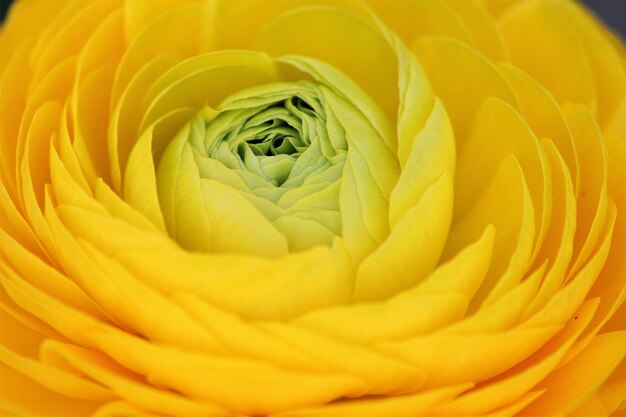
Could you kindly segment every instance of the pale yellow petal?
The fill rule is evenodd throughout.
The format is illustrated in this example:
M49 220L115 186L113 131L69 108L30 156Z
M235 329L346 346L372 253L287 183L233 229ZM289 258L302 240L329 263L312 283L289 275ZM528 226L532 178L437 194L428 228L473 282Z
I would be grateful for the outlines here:
M454 175L455 163L455 145L452 127L441 102L437 100L434 107L423 128L411 139L410 146L407 150L406 162L391 195L389 206L390 225L393 229L406 213L418 203L428 188L433 184L446 172Z

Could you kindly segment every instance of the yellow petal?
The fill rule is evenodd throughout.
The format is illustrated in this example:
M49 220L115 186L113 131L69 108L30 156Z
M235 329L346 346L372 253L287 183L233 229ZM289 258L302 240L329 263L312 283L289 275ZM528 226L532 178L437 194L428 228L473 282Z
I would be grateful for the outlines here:
M480 417L506 417L510 416L515 415L529 404L533 402L537 398L542 395L543 391L531 391L527 393L522 395L515 401L504 407L499 408L495 411L484 414Z
M132 207L111 189L109 185L100 180L96 182L94 192L94 197L106 210L112 217L118 218L135 227L148 231L156 232L164 229L159 229L144 216Z
M46 30L51 23L61 23L66 16L67 9L71 9L73 5L63 0L54 0L46 2L24 2L12 5L11 10L4 23L0 38L3 47L0 51L0 79L12 58L18 53L17 50L38 37ZM57 22L50 18L52 16L58 16L59 18Z
M54 392L72 399L78 399L92 401L105 401L115 398L114 394L103 387L93 382L70 373L45 364L37 360L30 359L17 354L0 345L0 362Z
M562 108L571 131L580 159L581 179L579 193L577 197L577 228L574 243L574 254L575 262L570 268L570 274L577 271L590 255L598 241L607 219L607 207L608 203L607 188L608 160L604 143L599 128L588 110L580 105L576 106L567 104Z
M494 21L484 6L480 5L480 1L450 0L445 0L456 12L470 31L473 39L473 46L491 60L495 62L504 61L508 60L508 52L502 34Z
M50 188L53 194L55 203L60 204L74 205L92 211L102 213L106 213L105 209L93 199L93 193L90 188L85 189L74 179L56 151L53 147L50 151L49 163L50 167L51 186Z
M210 23L206 29L204 34L207 50L233 50L250 49L259 33L270 23L294 10L309 6L329 6L365 19L372 19L367 10L359 0L274 0L270 2L263 0L216 0L209 3L205 17Z
M477 0L480 2L485 5L485 6L493 16L498 16L502 14L511 7L518 3L525 1L523 0Z
M370 0L369 2L375 11L390 28L400 35L405 42L410 45L419 37L431 35L445 36L456 39L471 46L474 40L466 24L455 12L453 7L440 0L408 0L390 3L383 0Z
M29 67L29 56L33 42L29 43L18 49L10 60L5 61L0 58L0 66L5 69L0 80L0 111L3 115L3 121L0 125L0 139L3 145L0 149L0 156L2 163L0 167L3 183L9 192L15 194L17 183L15 176L17 140L20 123L26 103L25 98L30 74L23 70ZM5 32L2 30L0 41L4 41ZM4 46L0 54L5 51Z
M467 214L453 224L443 257L447 259L482 233L490 223L496 227L496 237L493 256L489 271L473 300L469 311L474 311L489 297L493 300L499 295L517 284L529 267L534 235L534 215L530 195L520 166L516 159L510 155L504 158L490 184Z
M95 27L113 12L120 7L121 3L119 0L110 1L104 0L96 0L88 4L84 4L80 10L67 17L67 20L62 23L62 27L52 35L47 37L39 37L46 43L40 43L39 48L33 51L33 56L38 57L34 63L32 85L37 85L41 79L45 77L48 72L61 62L81 51L87 41L93 33Z
M174 389L205 404L212 405L216 404L239 413L250 414L268 414L296 407L301 407L327 401L345 396L353 396L362 394L365 387L359 380L344 374L314 373L297 373L279 369L273 366L241 359L206 356L176 350L162 346L157 347L140 340L132 340L126 337L107 338L99 337L100 342L105 350L111 353L117 362L136 369L146 376L151 384ZM99 366L97 356L80 368L97 376L111 366ZM76 353L65 359L80 358ZM74 352L81 348L71 347Z
M275 338L258 328L257 323L247 321L227 311L223 311L198 297L192 294L176 293L172 298L195 320L217 338L224 347L231 355L271 362L284 368L294 370L319 371L323 369L322 365L313 360L310 356L291 345Z
M569 26L564 18L560 2L537 0L522 2L501 17L500 25L509 49L512 63L528 73L553 93L560 104L569 101L576 103L582 103L593 108L596 104L595 99L596 90L594 84L593 74L582 44L573 27Z
M455 167L455 145L452 127L441 102L437 100L429 117L423 129L419 130L411 140L408 146L406 160L398 181L391 194L389 205L390 228L395 228L402 217L413 207L418 204L427 189L439 179L446 172L453 174Z
M616 211L615 207L610 205L608 221L603 230L598 248L584 267L579 270L564 286L546 302L539 311L528 318L523 325L534 326L540 326L554 324L561 324L567 321L584 301L597 278L607 258L611 245L616 218Z
M140 35L144 29L157 18L173 9L178 8L193 0L161 0L158 4L139 0L126 0L123 4L125 36L127 42L130 42Z
M510 329L519 324L531 300L536 296L537 290L541 281L544 276L545 266L539 268L531 273L524 281L510 290L488 305L482 307L472 315L457 323L447 328L446 332L457 334L464 334L468 335L477 333L502 331Z
M548 269L538 292L527 308L526 316L536 312L556 293L566 279L566 272L573 253L573 242L576 225L575 207L576 203L574 189L570 174L564 161L553 143L546 138L542 143L551 167L550 171L552 176L553 190L552 196L553 204L552 218L543 244L535 262L548 262Z
M587 11L576 3L559 1L559 12L568 19L568 23L576 33L583 47L593 75L598 106L597 111L598 124L602 125L615 114L617 108L626 97L626 69L620 60L619 50L611 43L611 39L606 36L598 21Z
M348 302L352 287L352 275L351 266L341 242L336 240L334 248L320 247L274 260L238 255L225 255L192 254L181 251L129 251L120 253L118 257L130 271L141 277L144 282L166 294L179 292L193 294L218 307L247 318L282 319L294 317L315 308L321 308ZM185 276L185 280L176 279L180 275Z
M450 173L444 173L439 180L427 189L417 205L408 210L378 249L365 259L357 271L353 299L357 301L371 301L386 298L413 285L423 279L435 266L446 242L452 214L452 179Z
M429 416L428 412L440 403L444 403L469 388L472 384L459 384L412 394L392 397L380 397L346 400L314 408L302 409L277 414L276 417L286 417L296 415L304 417L378 417L382 415L392 415L396 417L414 417Z
M197 39L197 35L201 30L203 19L203 5L196 3L192 3L171 10L153 21L129 44L119 65L111 95L111 103L117 103L119 99L131 80L145 64L160 56L176 56L182 59L195 55L200 51L198 42L188 41L192 39ZM134 8L137 1L127 2L129 8Z
M107 149L107 128L109 120L109 99L110 89L113 83L114 67L103 67L86 77L78 89L75 104L72 109L72 115L76 125L74 141L74 146L84 147L85 151L84 159L87 159L98 177L108 181L110 180L109 168L110 164Z
M147 410L157 412L164 412L170 414L183 413L190 416L224 416L228 415L218 407L211 404L205 404L186 398L179 394L166 391L138 381L137 376L102 354L81 347L50 341L45 344L42 349L42 359L47 363L62 365L76 372L87 375L101 384L108 387L119 396L136 405Z
M531 198L534 211L534 238L533 259L541 245L551 217L551 183L548 163L539 142L519 113L502 101L488 97L479 109L471 131L463 147L459 153L455 191L455 218L464 213L468 204L474 200L474 196L484 188L500 163L508 155L514 155L521 165Z
M122 57L126 45L123 38L123 12L120 7L114 11L101 21L102 22L93 29L93 34L87 39L85 44L80 51L77 63L77 73L74 82L76 88L82 83L85 77L106 67L116 66ZM107 96L105 106L111 105Z
M397 150L398 159L401 167L404 168L418 136L427 123L433 112L434 98L433 93L424 70L416 58L400 41L396 36L390 36L389 40L394 48L398 57L400 98L398 113L397 132L398 139Z
M370 351L367 347L356 346L335 341L327 337L318 335L313 332L278 323L267 323L259 325L260 329L266 332L273 337L290 345L310 357L331 374L347 374L359 379L365 384L365 394L375 395L416 392L423 383L423 374L418 368L408 365L404 362L382 354Z
M148 90L142 100L142 108L144 112L139 129L139 133L164 115L179 108L186 108L201 109L205 103L215 107L227 96L245 88L276 81L276 72L274 64L266 54L252 51L217 51L191 58L176 65L163 74Z
M28 377L0 363L0 373L4 377L0 379L0 394L2 398L0 405L0 411L7 412L9 416L20 416L34 417L39 416L62 417L68 416L87 417L91 415L99 405L97 402L76 400L49 390Z
M10 273L4 268L9 268L15 271L15 274L21 276L32 284L51 295L69 305L101 319L104 317L99 307L90 299L86 295L81 288L61 274L54 268L28 251L7 235L2 231L0 231L0 247L4 256L5 256L11 261L5 265L0 259L0 269L4 270L6 274Z
M201 179L201 192L203 197L204 213L211 225L210 238L212 252L232 253L236 252L264 256L279 256L288 253L288 245L286 237L249 203L247 199L235 190L214 180ZM204 214L190 211L181 216L196 216ZM178 200L178 210L185 209ZM198 236L198 241L202 240L203 236Z
M441 333L419 336L395 342L387 342L374 344L374 349L404 360L417 366L424 371L426 378L424 388L429 388L465 382L481 381L493 377L524 359L539 348L560 329L559 326L520 328L514 328L506 332L466 334L458 335ZM454 361L448 360L455 357Z
M38 256L43 256L43 251L33 231L27 222L23 214L19 212L15 204L9 196L9 192L0 181L0 226L4 232L12 236L15 240L19 241L21 245L32 253Z
M437 412L445 416L456 416L479 415L507 405L525 393L531 388L541 390L543 386L535 386L539 381L551 373L571 345L589 322L597 306L597 300L592 300L582 306L576 319L571 319L559 333L527 359L519 363L514 367L490 380L482 386L459 397L438 409ZM545 398L547 393L543 393L533 405ZM541 413L529 413L529 415L545 416Z
M174 125L182 124L192 116L191 109L181 110L167 115L145 130L129 154L123 181L123 192L124 200L131 206L147 218L162 231L166 230L165 224L159 201L156 180L155 146L155 138L161 129L165 130L165 135L171 138L168 119L175 119Z
M379 302L355 304L311 311L292 323L338 339L364 344L383 339L396 339L431 332L461 318L466 309L468 301L478 287L489 265L494 236L493 228L488 228L478 240L465 248L449 262L439 267L417 287L400 293L391 299Z
M107 403L99 408L91 417L113 417L122 415L126 417L158 417L158 415L141 409L133 406L129 403L121 401L116 401Z
M394 52L380 31L369 23L355 16L330 7L309 6L294 10L281 16L265 28L258 36L255 43L255 48L268 52L272 57L291 54L300 55L326 62L344 73L352 79L377 102L387 115L394 116L397 111L398 90L397 83L398 66ZM360 39L356 44L352 39Z
M289 244L289 251L298 251L307 249L315 246L331 244L335 236L329 229L323 226L318 222L293 216L283 216L271 222L286 238Z
M176 57L169 55L163 55L153 59L141 66L120 92L119 97L111 101L112 109L111 120L109 124L107 145L111 164L110 170L113 183L116 190L121 189L122 181L122 173L124 172L128 156L136 143L141 115L136 109L140 108L144 95L157 78L178 61ZM117 71L116 82L118 82L120 71Z
M440 97L453 124L457 142L457 149L461 148L475 115L485 98L492 96L499 98L513 107L518 108L517 101L510 86L498 68L478 52L466 45L456 40L442 37L428 36L419 39L412 45L412 49L417 55L426 72L435 94Z
M25 178L21 178L24 187L24 181L29 183L25 186L31 189L40 206L43 204L44 184L50 181L49 153L51 137L59 121L61 113L61 108L60 103L53 101L49 101L44 104L34 113L26 134L24 138L24 147L22 157L22 170L27 169L29 173L23 173Z
M577 193L580 177L579 161L570 131L560 107L549 90L545 88L529 75L517 67L507 63L500 63L499 67L506 77L515 92L520 104L520 108L525 120L538 138L549 138L554 144L565 162L574 185L574 189Z

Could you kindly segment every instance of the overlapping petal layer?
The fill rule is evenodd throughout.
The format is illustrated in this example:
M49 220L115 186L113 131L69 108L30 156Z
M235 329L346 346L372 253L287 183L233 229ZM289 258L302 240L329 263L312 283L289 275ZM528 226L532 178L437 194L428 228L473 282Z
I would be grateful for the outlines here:
M626 57L623 44L577 4L568 0L331 0L103 0L93 1L21 0L13 7L0 35L0 409L3 415L28 416L612 416L626 411L626 309Z

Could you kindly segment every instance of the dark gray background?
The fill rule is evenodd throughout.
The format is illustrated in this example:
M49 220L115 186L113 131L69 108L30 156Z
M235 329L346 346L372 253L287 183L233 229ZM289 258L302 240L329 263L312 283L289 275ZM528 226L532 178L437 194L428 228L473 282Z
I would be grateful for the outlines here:
M603 20L617 32L621 34L622 38L626 38L626 0L581 0L590 8ZM0 22L2 22L10 5L15 0L0 0Z
M603 20L617 32L621 34L623 40L626 38L626 0L583 0L583 2L590 8Z

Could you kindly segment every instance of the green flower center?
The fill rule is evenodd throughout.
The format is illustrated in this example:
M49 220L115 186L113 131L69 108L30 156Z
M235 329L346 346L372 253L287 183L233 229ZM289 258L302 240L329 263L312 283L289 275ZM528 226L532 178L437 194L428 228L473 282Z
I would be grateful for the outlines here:
M319 88L310 83L280 84L264 87L259 96L252 98L230 99L222 105L229 110L221 111L213 120L206 120L207 128L204 144L207 156L220 161L231 169L247 171L275 186L289 186L288 179L292 184L302 171L295 168L300 158L306 154L307 161L317 160L323 155L328 163L336 154L335 149L327 142L325 155L316 151L320 141L328 142L327 138L325 109L321 101ZM306 153L313 146L314 150Z
M330 246L339 241L349 242L356 258L370 250L388 234L389 226L387 215L391 188L397 178L398 164L390 148L392 132L385 118L374 103L348 79L327 65L292 58L295 66L318 65L320 73L309 67L313 80L265 84L243 90L226 98L215 108L205 105L166 147L159 161L156 176L159 201L168 233L184 247L191 250L228 253L236 252L270 256L280 256L291 251L299 251L322 245Z
M176 155L181 146L188 149L197 169L198 178L203 191L217 183L230 188L229 192L221 192L219 198L232 198L223 205L234 204L235 196L228 197L232 192L244 197L251 210L262 215L278 233L284 235L290 249L300 250L320 244L330 245L334 237L343 234L339 200L343 170L348 148L344 130L333 120L333 116L326 103L327 94L334 94L322 85L302 81L300 82L267 84L242 91L224 100L216 109L205 107L176 138L170 146ZM205 207L217 207L205 190L203 198ZM191 205L190 195L174 204ZM171 170L163 168L160 175L164 179L171 175ZM243 212L248 211L239 203L237 210Z

